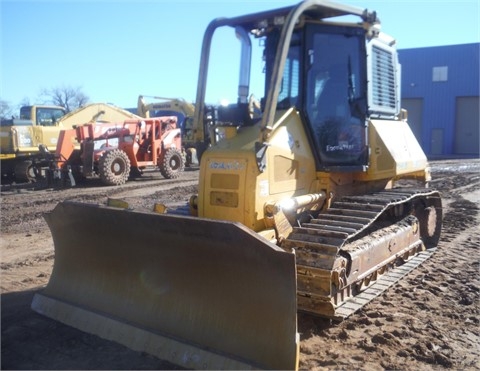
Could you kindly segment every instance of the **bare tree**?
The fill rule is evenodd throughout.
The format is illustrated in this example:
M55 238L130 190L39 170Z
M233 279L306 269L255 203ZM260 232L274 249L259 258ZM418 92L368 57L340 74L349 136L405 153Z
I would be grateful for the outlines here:
M62 86L60 87L56 87L49 89L43 89L40 94L42 96L46 98L51 103L55 105L62 106L69 112L88 103L89 97L85 94L83 92L81 87Z
M2 99L0 99L0 118L3 119L10 119L14 114L13 109L10 104L10 103Z

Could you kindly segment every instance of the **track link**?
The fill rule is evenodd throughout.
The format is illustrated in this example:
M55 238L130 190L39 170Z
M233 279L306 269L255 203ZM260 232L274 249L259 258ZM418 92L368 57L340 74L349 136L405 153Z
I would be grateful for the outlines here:
M298 310L334 319L342 319L353 313L390 286L385 284L387 277L395 277L400 272L409 273L400 265L416 256L417 265L431 256L432 250L424 251L437 245L441 227L441 202L438 192L426 189L398 188L361 196L345 196L332 203L330 208L307 223L295 228L288 238L282 244L282 248L294 250L297 257Z

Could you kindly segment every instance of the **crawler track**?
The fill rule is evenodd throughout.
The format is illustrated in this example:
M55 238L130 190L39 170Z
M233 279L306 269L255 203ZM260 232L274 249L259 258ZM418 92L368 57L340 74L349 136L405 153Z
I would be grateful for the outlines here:
M431 251L423 252L428 248L435 247L439 238L441 226L441 202L438 192L425 189L401 188L359 196L347 196L333 202L330 208L308 222L296 227L288 239L283 242L282 247L295 250L297 257L298 310L336 319L342 319L353 313L393 284L383 284L389 280L380 285L379 278L390 270L392 278L400 271L405 274L430 256ZM401 268L401 264L415 256L416 265L410 263L411 269Z

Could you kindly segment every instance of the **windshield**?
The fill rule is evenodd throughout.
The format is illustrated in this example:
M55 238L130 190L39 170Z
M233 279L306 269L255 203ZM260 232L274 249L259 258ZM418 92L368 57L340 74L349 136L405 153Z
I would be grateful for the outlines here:
M65 115L65 113L62 109L56 108L42 108L38 107L36 111L36 120L37 120L36 124L42 126L55 126L57 122L61 117Z

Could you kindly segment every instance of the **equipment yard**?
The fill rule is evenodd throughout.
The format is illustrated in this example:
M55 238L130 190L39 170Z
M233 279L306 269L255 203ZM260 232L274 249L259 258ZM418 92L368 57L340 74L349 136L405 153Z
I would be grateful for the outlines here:
M299 313L300 352L300 369L317 370L344 369L375 370L421 370L455 369L472 370L480 368L480 339L479 335L480 307L479 251L480 245L480 160L449 160L432 162L432 186L441 192L444 210L442 235L437 250L432 257L410 273L387 291L341 323L337 323ZM2 369L177 369L174 365L142 352L136 352L117 344L77 330L35 313L30 307L34 294L48 283L54 260L54 248L49 228L43 218L43 214L52 210L59 201L68 200L105 204L108 197L126 200L135 209L150 211L156 201L170 205L186 204L191 194L197 193L198 169L188 169L177 179L164 179L158 172L146 174L141 178L117 187L102 186L99 179L90 179L84 186L57 190L41 188L41 184L2 185L1 200L1 363Z

